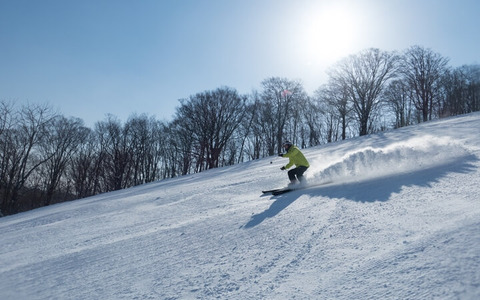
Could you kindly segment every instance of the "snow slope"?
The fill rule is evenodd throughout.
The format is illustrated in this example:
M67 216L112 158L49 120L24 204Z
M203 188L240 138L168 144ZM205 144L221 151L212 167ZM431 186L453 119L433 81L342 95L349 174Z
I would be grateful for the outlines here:
M480 299L480 114L476 113L304 150L312 166L306 173L309 183L334 182L276 197L261 195L260 190L284 186L287 182L287 174L278 169L287 162L278 156L150 184L44 208L0 219L0 299L353 299Z

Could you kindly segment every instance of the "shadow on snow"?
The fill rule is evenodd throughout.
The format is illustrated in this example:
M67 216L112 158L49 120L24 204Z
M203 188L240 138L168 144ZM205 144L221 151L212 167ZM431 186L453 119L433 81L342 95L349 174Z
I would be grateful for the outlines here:
M387 176L365 179L343 183L334 183L322 186L308 188L277 196L275 200L267 210L258 214L253 215L244 228L252 228L262 223L265 219L274 217L303 195L308 195L317 197L321 196L333 199L344 199L363 203L380 201L384 202L389 200L392 194L401 192L402 187L414 186L429 187L434 183L451 173L461 173L466 174L475 171L477 167L474 163L479 160L475 155L471 154L470 155L462 156L448 162L424 169L398 174L394 174Z

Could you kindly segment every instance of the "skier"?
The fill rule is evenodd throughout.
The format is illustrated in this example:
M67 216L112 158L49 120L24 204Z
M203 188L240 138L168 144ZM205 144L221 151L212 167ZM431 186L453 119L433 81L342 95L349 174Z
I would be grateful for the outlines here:
M281 157L289 157L289 163L281 168L281 170L286 170L294 165L297 167L288 171L288 176L290 180L289 187L299 183L299 182L304 184L305 180L303 176L304 172L308 169L309 165L308 161L298 147L293 145L289 140L283 143L284 150L285 148L286 153L282 154L281 152L279 155Z

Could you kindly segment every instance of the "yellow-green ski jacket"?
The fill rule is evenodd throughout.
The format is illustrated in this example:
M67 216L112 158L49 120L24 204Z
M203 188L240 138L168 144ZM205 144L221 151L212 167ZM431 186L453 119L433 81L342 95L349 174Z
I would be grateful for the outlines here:
M288 169L294 165L297 167L301 166L308 167L309 167L309 164L307 160L303 154L299 149L299 148L293 145L292 145L287 152L287 153L283 154L282 157L288 157L289 159L289 163L284 168Z

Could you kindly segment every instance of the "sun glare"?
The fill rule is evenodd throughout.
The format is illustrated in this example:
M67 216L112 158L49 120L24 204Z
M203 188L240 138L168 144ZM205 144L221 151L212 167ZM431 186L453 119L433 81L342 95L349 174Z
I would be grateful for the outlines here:
M309 64L329 64L333 63L337 60L349 55L353 54L358 33L358 23L353 12L349 10L346 6L330 6L328 7L322 7L308 13L303 31L303 39L305 54Z

